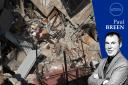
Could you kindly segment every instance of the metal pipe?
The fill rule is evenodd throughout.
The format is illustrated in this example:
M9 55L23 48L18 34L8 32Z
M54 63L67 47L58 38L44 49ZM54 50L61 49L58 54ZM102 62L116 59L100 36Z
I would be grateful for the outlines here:
M66 85L70 85L68 83L68 76L67 65L66 58L66 54L64 50L63 52L64 56L64 60L65 70L65 75L66 81Z

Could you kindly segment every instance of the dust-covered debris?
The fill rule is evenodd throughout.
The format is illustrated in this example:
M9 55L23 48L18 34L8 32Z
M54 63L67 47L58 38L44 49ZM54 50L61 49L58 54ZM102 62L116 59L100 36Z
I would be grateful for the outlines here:
M91 67L90 62L92 62L92 60L96 61L100 61L99 48L98 40L97 35L96 28L93 17L94 18L90 13L89 17L90 9L87 13L85 19L80 18L80 16L78 20L77 18L79 15L84 13L85 9L76 15L77 17L73 16L75 17L70 18L64 10L60 10L61 8L57 6L52 6L48 11L50 11L46 13L49 13L48 16L43 16L42 11L39 6L36 5L37 1L27 2L18 2L17 0L15 4L13 0L8 5L12 7L8 9L12 11L11 14L13 21L7 30L10 35L9 37L7 36L3 36L5 31L1 32L0 39L0 40L2 44L1 54L2 58L1 59L5 62L1 62L1 67L11 71L6 73L10 73L11 77L7 78L8 79L13 83L17 82L17 84L15 85L22 85L23 81L19 81L17 78L13 78L12 76L17 74L17 70L19 71L19 67L21 68L20 69L27 70L21 65L24 65L24 61L29 60L32 60L30 66L28 61L28 73L26 73L26 83L30 83L35 84L36 81L38 83L35 85L38 85L40 81L38 80L43 79L47 79L51 76L50 75L60 71L64 73L65 75L65 63L64 65L65 61L67 65L67 71L71 71L73 69L77 69L82 68L85 70L86 74L89 74L89 68ZM61 1L53 3L51 2L47 3L48 8L51 3L54 5L57 3L61 6L60 2ZM2 75L1 79L2 78L0 82L4 82L4 78ZM64 51L66 55L66 61L64 59ZM34 55L30 55L33 54L29 52L34 52ZM78 77L83 76L81 73ZM90 5L86 7L86 9L90 7ZM22 74L18 73L21 77ZM15 5L14 7L11 5L13 4ZM4 15L4 11L3 14L0 18ZM5 71L4 69L1 70ZM46 8L43 9L47 9L47 7ZM2 30L1 27L0 30ZM22 7L21 9L19 8ZM23 84L26 85L28 84Z

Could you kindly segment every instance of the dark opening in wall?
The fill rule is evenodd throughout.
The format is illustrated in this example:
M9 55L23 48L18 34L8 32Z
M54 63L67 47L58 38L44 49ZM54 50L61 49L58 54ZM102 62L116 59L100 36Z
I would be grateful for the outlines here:
M86 6L90 3L90 0L61 0L69 16L72 17L78 13Z

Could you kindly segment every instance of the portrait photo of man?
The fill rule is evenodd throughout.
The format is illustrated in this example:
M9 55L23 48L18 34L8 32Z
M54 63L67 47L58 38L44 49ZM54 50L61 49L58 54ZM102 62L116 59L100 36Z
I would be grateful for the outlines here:
M107 58L103 58L97 68L88 79L88 85L128 85L128 61L122 54L120 50L120 49L122 45L122 40L120 35L116 32L110 32L106 34L105 39L105 49L108 56Z

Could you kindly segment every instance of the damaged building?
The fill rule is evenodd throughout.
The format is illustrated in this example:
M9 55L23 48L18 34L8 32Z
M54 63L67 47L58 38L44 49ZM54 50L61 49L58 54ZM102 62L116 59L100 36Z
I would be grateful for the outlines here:
M93 72L101 58L100 53L99 45L97 36L95 20L94 18L92 4L91 0L1 0L0 7L0 51L1 49L0 56L0 85L87 85L87 80L91 73Z

